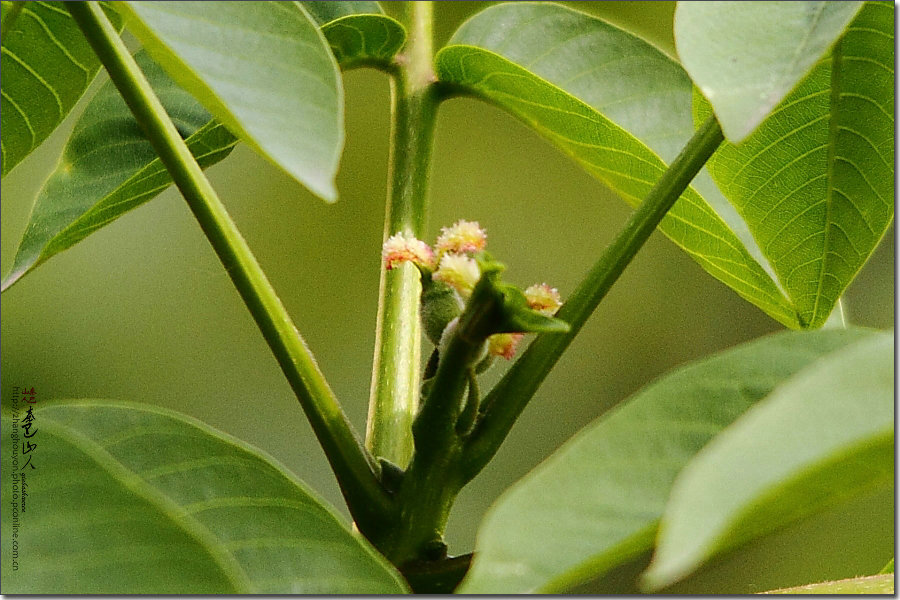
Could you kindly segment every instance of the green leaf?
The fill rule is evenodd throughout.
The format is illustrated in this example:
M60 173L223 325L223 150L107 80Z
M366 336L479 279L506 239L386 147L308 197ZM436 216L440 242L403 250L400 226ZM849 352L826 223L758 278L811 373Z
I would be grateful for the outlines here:
M644 580L654 590L679 580L716 555L771 532L801 518L884 485L892 485L894 465L893 334L880 333L828 355L782 384L775 392L720 435L685 467L676 480L661 523L656 554Z
M364 66L372 66L389 69L393 58L406 42L406 29L396 20L385 15L377 2L363 1L307 1L302 3L311 16L320 26L335 56L342 68L346 69Z
M365 0L359 1L338 1L329 0L325 1L305 1L301 3L318 25L322 26L330 22L343 17L366 14L367 15L383 15L384 11L378 2Z
M640 203L694 132L691 111L692 81L677 63L647 42L596 18L555 4L519 2L494 5L467 21L435 59L439 79L497 105L535 129L634 206ZM689 187L663 221L659 228L712 274L785 325L799 327L796 313L754 255L752 238L734 233L746 228L704 174L696 180L706 199Z
M2 160L0 171L4 176L47 138L65 118L93 80L99 68L99 62L61 2L3 2L2 27L2 47L0 51L0 69L3 73L0 97L0 127L3 133L0 145ZM114 18L114 24L119 28L119 19Z
M373 66L381 68L390 68L394 57L406 42L406 31L400 23L390 17L382 15L357 15L344 17L326 24L322 28L334 54L342 68L352 68L366 66Z
M333 182L343 143L343 94L337 66L323 35L304 9L297 2L245 1L139 1L115 3L126 16L127 26L142 42L150 54L175 81L191 93L221 122L240 138L324 199L334 201L337 195Z
M150 200L171 185L171 178L111 81L107 82L97 93L81 116L64 150L60 163L40 191L10 272L1 283L4 291L30 271L54 255L67 249L123 214ZM226 158L237 140L188 94L175 83L141 50L135 58L201 166L206 167Z
M491 507L478 533L473 565L460 590L467 593L560 592L596 577L652 548L655 532L677 473L706 443L779 384L819 359L853 342L873 337L873 332L856 329L785 333L770 336L673 371L582 431L508 491Z
M805 327L817 327L824 323L843 292L876 247L892 221L894 212L894 9L892 3L867 2L829 55L818 62L810 73L755 132L739 144L724 144L708 163L713 178L744 219L774 269ZM704 118L710 107L698 101L698 118Z
M13 511L4 509L2 552L5 593L98 594L171 594L400 593L406 589L398 573L359 536L351 532L323 502L267 455L188 417L157 408L101 401L79 401L39 406L34 411L31 460L36 469L24 466L25 454L14 455L4 441L7 481L2 488L4 507L18 506L18 528ZM23 435L24 407L19 406L17 430L8 412L3 415L3 440ZM11 473L24 473L28 497L24 507L12 486ZM11 567L18 551L18 570ZM11 532L18 534L16 547Z
M827 595L840 594L844 595L851 594L875 594L886 595L894 593L894 575L875 575L842 580L832 581L770 591L766 594L804 594Z
M4 291L46 260L67 249L123 214L152 199L171 184L171 178L134 122L130 112L111 83L107 82L94 97L79 120L68 142L60 163L40 192L10 272L3 280L0 290ZM238 141L194 100L173 82L142 50L134 56L200 164L205 168L225 158ZM342 19L384 19L387 29L379 29L355 50L349 46L339 57L344 68L390 60L395 45L405 43L405 30L397 23L398 30L392 29L394 21L386 16L348 14L345 6ZM352 3L328 2L323 4L353 4L358 10L369 10L378 3L358 2ZM400 39L381 45L377 32L388 32ZM337 34L331 35L326 25L326 34L332 41L346 39ZM364 52L366 48L379 50L381 54ZM353 20L363 28L365 22Z
M894 573L895 568L894 563L894 558L892 558L882 569L879 573L880 574L885 574Z
M770 112L832 46L862 6L862 2L844 1L788 2L680 1L675 16L675 43L681 62L696 84L711 103L726 137L733 141L741 140L761 123Z

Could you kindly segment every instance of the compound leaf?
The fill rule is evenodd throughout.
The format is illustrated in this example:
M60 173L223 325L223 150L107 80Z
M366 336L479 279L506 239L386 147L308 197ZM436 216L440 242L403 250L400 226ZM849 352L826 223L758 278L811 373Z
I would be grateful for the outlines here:
M462 91L495 103L535 129L633 205L640 203L694 132L691 111L692 82L679 64L651 45L633 35L596 18L562 6L546 3L518 2L492 6L465 22L435 59L438 78ZM796 314L763 265L751 236L738 234L747 228L703 173L661 222L660 229L699 262L702 267L785 325L799 327Z
M804 328L823 325L841 295L879 243L894 217L894 8L890 2L867 2L832 50L749 137L737 144L724 143L708 163L712 177L746 222L787 293ZM702 120L709 112L709 105L698 98L697 117Z

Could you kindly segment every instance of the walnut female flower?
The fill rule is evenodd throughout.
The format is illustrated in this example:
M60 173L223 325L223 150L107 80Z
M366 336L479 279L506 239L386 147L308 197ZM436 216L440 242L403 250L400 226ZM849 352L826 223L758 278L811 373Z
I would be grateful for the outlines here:
M435 257L431 248L424 242L407 233L400 232L387 239L383 245L382 256L384 267L389 270L393 269L395 265L405 262L411 262L419 266L433 269L435 264Z
M527 301L530 308L547 316L553 316L562 304L561 297L557 289L551 287L545 283L529 286L524 292Z
M433 275L434 280L441 281L452 287L464 299L468 298L480 278L480 270L475 260L463 254L450 253L442 255L438 268Z
M493 335L488 338L488 353L492 356L499 356L511 361L517 350L518 346L524 335L523 333L502 333Z
M486 233L477 222L460 220L451 226L442 228L439 236L436 242L435 247L439 256L449 253L461 254L478 252L484 250L486 243Z

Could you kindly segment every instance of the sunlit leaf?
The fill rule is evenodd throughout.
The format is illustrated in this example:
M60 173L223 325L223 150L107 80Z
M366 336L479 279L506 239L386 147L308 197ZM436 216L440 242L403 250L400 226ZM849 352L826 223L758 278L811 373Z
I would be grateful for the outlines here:
M5 451L11 470L27 477L27 503L24 508L9 479L2 488L3 520L2 565L4 593L79 594L173 594L401 593L406 589L398 573L302 484L264 454L193 419L161 409L101 401L82 401L36 407L30 441L37 445L30 453L35 470L24 466L25 455ZM18 414L3 413L4 448L15 430L21 441L24 410L20 405ZM14 512L8 509L16 499L20 522L17 532L18 568L12 571Z
M796 87L754 133L737 145L725 143L709 162L709 169L722 191L743 217L778 276L804 327L817 327L824 323L841 295L879 243L894 218L894 7L888 2L868 2L830 54L817 63L808 77ZM698 120L709 114L708 105L698 101Z
M894 470L894 342L892 334L880 333L830 354L793 376L710 443L682 471L675 482L661 523L656 553L644 581L655 590L684 577L712 557L834 505L893 484Z
M788 332L764 338L671 372L589 426L509 490L492 506L478 532L473 565L460 590L467 593L561 592L596 577L650 550L672 485L679 472L703 446L758 401L801 370L850 344L876 336L868 330L850 329L809 332Z
M694 132L691 113L691 81L679 64L642 39L589 15L550 3L521 2L501 4L485 10L466 22L436 58L439 79L502 107L535 129L633 205L640 203ZM703 173L695 184L708 198L689 187L663 221L659 229L690 253L702 267L785 325L798 327L797 315L754 254L752 237L737 234L747 228Z

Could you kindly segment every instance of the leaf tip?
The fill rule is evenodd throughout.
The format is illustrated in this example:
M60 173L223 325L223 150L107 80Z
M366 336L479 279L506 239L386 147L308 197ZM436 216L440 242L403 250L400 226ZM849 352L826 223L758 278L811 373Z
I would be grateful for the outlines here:
M680 580L686 575L689 570L680 565L675 562L668 560L659 561L658 557L654 557L653 561L648 569L641 574L638 581L639 588L646 593L653 593L657 592L663 588Z
M326 181L324 182L305 182L309 189L328 204L334 204L339 200L339 195L336 187L333 181Z
M4 277L0 283L0 293L7 291L11 286L21 279L24 274L29 270L25 269L14 269Z

